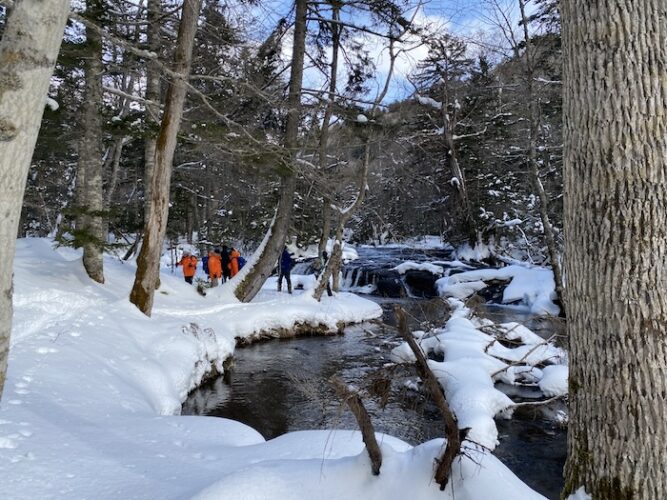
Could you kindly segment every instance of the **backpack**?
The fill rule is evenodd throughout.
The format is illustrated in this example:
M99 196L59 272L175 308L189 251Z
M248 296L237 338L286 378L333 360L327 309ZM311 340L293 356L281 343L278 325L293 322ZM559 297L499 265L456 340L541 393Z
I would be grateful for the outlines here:
M239 270L243 268L243 267L246 263L246 259L245 259L241 256L240 255L237 259L238 267Z

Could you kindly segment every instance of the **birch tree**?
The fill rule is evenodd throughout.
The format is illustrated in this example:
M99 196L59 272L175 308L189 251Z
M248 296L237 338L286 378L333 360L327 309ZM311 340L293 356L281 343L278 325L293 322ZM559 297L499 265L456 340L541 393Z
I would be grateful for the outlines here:
M570 349L570 408L565 496L583 488L595 499L667 499L667 469L664 462L667 445L667 376L667 291L667 111L667 4L662 0L610 0L603 2L561 1L564 49L565 270L567 278L568 330Z
M23 0L14 5L6 24L0 45L0 214L0 318L0 396L4 385L8 356L12 314L12 273L17 233L26 179L38 133L49 83L61 43L69 8L69 0Z
M159 282L159 264L167 223L172 165L187 89L187 81L190 70L194 41L201 4L201 0L184 0L176 45L173 77L167 89L165 107L156 144L154 169L151 180L151 198L145 202L152 204L149 210L149 218L145 221L143 235L143 244L137 260L137 270L134 283L130 295L130 301L134 304L146 315L151 316L155 290Z

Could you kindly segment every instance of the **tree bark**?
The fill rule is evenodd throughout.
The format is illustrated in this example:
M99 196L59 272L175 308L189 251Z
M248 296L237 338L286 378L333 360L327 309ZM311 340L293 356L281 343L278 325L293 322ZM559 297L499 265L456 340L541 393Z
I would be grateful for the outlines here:
M353 391L338 377L332 377L329 381L334 388L337 394L348 406L357 420L367 452L371 461L371 468L373 475L379 475L382 463L382 456L380 448L376 438L374 428L370 416L364 406L361 397L358 393Z
M120 169L120 162L124 145L126 141L126 137L117 137L115 140L110 152L109 163L110 168L109 177L105 194L105 209L110 210L118 183L118 176Z
M667 33L667 4L662 0L610 0L603 2L563 0L564 84L565 261L570 355L568 455L564 496L583 488L595 499L667 499L667 469L664 462L667 445L667 342L667 223Z
M23 0L15 4L7 21L0 45L0 215L0 308L0 397L3 389L6 373L11 329L13 288L12 283L13 261L22 202L30 163L39 130L50 79L60 47L69 9L69 0Z
M152 178L155 165L155 156L157 136L157 130L159 126L159 106L152 104L146 104L146 131L144 149L144 219L145 223L150 219ZM162 0L147 0L147 38L148 50L158 54L161 46L161 24ZM159 65L156 61L148 60L146 70L146 90L145 97L148 102L159 103L161 90L160 81L161 75Z
M172 165L186 94L186 83L190 70L194 40L197 30L197 22L202 0L184 0L176 46L174 71L180 76L170 82L167 90L165 108L156 144L154 171L151 181L150 217L145 222L143 244L137 260L137 270L133 287L130 296L130 301L138 307L147 317L151 315L155 290L159 281L159 265L167 223Z
M285 137L285 147L290 155L291 163L284 173L281 182L281 194L274 218L265 238L265 244L258 249L254 264L245 272L240 274L239 282L235 288L235 294L238 299L244 302L249 302L259 291L273 269L283 249L291 219L296 183L296 174L294 167L298 144L298 128L301 117L301 96L304 66L306 27L307 0L296 0L296 13L288 101L288 113Z
M87 29L86 38L87 58L85 64L85 97L82 110L82 135L79 144L78 168L84 173L82 189L76 192L82 197L77 200L77 205L84 213L82 230L85 232L83 248L83 265L89 277L99 283L104 283L103 264L103 245L106 241L105 226L102 214L104 210L103 184L102 131L101 106L102 102L102 38L96 30ZM98 24L103 13L103 6L101 0L87 0L86 5L86 17Z

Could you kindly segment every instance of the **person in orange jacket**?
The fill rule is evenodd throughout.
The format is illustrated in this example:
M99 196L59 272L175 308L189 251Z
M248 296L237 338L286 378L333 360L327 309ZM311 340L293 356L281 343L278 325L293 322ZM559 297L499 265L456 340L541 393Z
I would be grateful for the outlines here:
M239 265L238 258L240 257L240 253L233 247L230 252L229 259L230 259L229 266L230 274L232 278L238 273L239 269Z
M211 287L217 287L222 276L222 269L221 260L220 249L217 248L212 251L209 251L208 256L209 257L208 261L209 275L211 283Z
M198 261L188 250L184 251L181 260L175 266L182 266L182 269L185 281L190 284L194 283L193 282L193 278L196 272L196 268Z

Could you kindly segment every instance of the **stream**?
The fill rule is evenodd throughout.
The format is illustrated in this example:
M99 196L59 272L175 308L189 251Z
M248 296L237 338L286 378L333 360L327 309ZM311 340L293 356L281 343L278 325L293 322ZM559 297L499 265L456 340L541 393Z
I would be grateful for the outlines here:
M344 335L329 337L305 337L267 342L236 349L232 368L225 375L193 391L183 406L182 414L219 416L240 421L259 431L267 440L291 431L313 429L357 429L357 424L351 412L341 405L328 381L334 375L360 389L376 431L390 434L414 445L444 435L441 418L429 396L411 389L418 380L413 367L389 364L390 351L403 342L396 330L382 324L394 325L393 308L397 303L406 310L413 329L444 325L446 319L441 299L431 299L406 285L402 276L404 290L398 297L366 296L382 305L384 312L383 322L371 322L346 328ZM511 420L497 418L500 444L493 453L529 486L550 499L557 499L563 486L562 471L566 454L566 430L558 418L566 412L563 403L558 402L545 406L518 408ZM378 279L388 279L387 266L401 259L408 260L403 252L397 254L375 252L361 257L344 272L348 287L369 285ZM499 322L516 321L524 324L546 338L552 333L553 325L510 308L490 306L480 307L478 314ZM516 401L529 401L537 395L529 390L517 391L514 387L497 385ZM432 261L446 256L414 251L409 258L415 261Z

